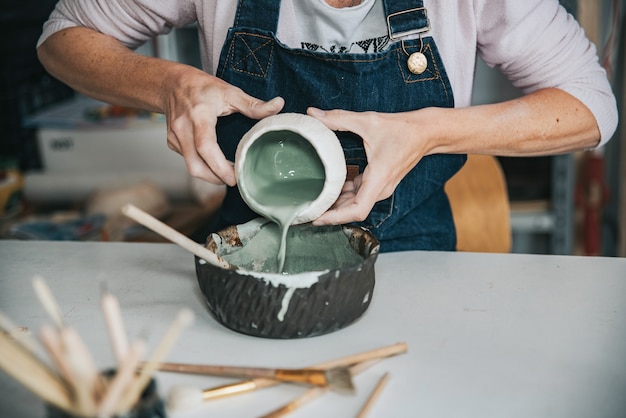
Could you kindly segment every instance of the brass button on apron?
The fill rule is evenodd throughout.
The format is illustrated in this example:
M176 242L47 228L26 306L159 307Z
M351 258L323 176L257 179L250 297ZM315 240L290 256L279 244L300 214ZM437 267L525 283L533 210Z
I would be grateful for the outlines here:
M428 64L427 65L427 60L424 54L420 52L416 52L411 54L410 54L407 60L408 69L414 74L419 75L423 73L426 69Z
M401 46L404 53L408 56L407 63L408 68L411 73L418 75L422 74L426 70L428 65L426 56L422 52L424 47L422 38L420 33L419 39L420 41L420 47L418 52L414 52L410 54L407 51L404 44L404 40L401 41Z

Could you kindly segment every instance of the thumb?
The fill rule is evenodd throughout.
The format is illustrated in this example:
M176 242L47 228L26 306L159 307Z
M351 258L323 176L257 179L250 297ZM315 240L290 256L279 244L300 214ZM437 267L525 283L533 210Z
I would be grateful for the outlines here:
M244 115L253 119L261 119L268 116L276 114L284 107L285 102L282 97L276 97L268 101L264 101L256 98L251 98L237 109Z

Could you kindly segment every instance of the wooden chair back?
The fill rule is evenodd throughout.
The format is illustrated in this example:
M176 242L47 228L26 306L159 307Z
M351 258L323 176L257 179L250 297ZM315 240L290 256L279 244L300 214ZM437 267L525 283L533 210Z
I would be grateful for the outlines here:
M466 163L462 169L446 183L445 189L450 201L457 234L457 251L510 253L512 242L510 219L510 207L504 174L498 161L495 157L482 155L469 155Z

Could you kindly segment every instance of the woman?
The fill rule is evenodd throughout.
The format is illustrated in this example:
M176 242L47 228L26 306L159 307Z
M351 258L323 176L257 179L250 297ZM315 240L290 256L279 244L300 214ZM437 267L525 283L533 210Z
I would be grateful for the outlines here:
M153 4L149 1L61 0L46 25L38 46L40 59L49 72L79 91L108 102L165 113L168 127L167 146L183 155L190 174L213 183L225 183L230 186L215 228L241 223L255 216L239 199L232 163L238 139L259 119L283 111L307 113L338 132L348 164L359 174L347 181L334 207L315 221L318 225L358 222L371 229L380 241L382 251L417 249L454 250L454 227L443 185L463 164L466 153L518 156L544 155L596 147L610 139L618 121L615 101L595 50L577 23L555 0L485 0L467 1L331 0L262 0L220 1L182 0ZM204 71L184 65L135 54L130 50L156 35L197 21ZM516 100L485 106L469 107L476 53L490 65L498 67L526 95Z

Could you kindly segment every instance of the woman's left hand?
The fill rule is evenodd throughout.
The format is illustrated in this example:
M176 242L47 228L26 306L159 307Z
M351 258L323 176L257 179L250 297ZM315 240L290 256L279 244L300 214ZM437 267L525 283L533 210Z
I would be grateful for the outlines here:
M343 224L365 220L376 202L390 197L399 183L406 175L421 159L425 154L426 146L413 131L411 140L407 140L407 132L411 132L410 125L415 124L416 111L410 112L413 122L409 122L408 113L353 112L342 110L323 111L315 108L309 108L307 113L324 123L329 129L337 131L350 131L362 137L368 163L364 171L352 180L346 182L338 199L330 209L313 222L314 225Z

